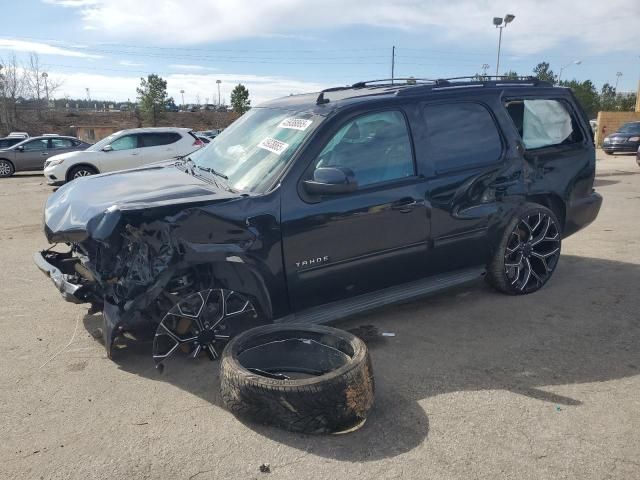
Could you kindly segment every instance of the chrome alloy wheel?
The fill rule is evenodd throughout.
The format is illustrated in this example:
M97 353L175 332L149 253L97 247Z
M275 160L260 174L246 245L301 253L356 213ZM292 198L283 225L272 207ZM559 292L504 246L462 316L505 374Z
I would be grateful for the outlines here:
M90 176L94 174L93 172L85 169L82 169L78 170L74 173L73 178L74 179L82 177Z
M2 160L4 161L0 161L0 177L5 177L9 176L13 173L11 165L9 162Z
M518 291L524 293L530 292L542 287L551 276L557 264L560 254L561 239L560 230L554 218L545 212L537 212L522 217L511 233L507 243L504 259L505 274L512 287Z
M171 308L158 325L153 342L153 357L156 364L160 364L178 352L195 358L203 351L213 360L219 357L222 348L231 337L230 324L239 321L257 318L257 312L251 301L243 295L231 290L223 289L207 289L190 295L182 299Z

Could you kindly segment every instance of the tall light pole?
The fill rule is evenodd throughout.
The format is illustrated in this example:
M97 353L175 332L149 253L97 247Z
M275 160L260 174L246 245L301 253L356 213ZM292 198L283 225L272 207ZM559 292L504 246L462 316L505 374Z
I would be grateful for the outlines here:
M216 82L218 89L218 106L222 105L221 104L220 89L221 80L217 79Z
M622 72L617 72L616 75L616 82L614 90L616 90L615 91L617 95L617 90L620 77L624 75L623 74Z
M182 88L180 91L182 99L182 104L183 110L185 105L184 102L184 91Z
M47 79L48 75L47 72L43 72L42 75L43 80L44 78L45 88L45 93L47 105L47 108L49 108L49 96Z
M496 77L499 76L499 71L500 57L501 47L502 29L504 28L515 19L515 15L511 14L505 14L504 18L496 17L493 18L493 23L495 27L499 29L499 39L497 56L496 69Z
M564 69L569 67L572 65L579 65L583 62L580 60L575 60L561 67L558 77L558 83L560 82L562 75Z

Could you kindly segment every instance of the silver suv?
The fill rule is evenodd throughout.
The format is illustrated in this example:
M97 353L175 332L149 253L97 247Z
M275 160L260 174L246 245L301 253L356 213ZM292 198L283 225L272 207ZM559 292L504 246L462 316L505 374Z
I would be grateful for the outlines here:
M47 136L32 137L24 140L8 148L0 150L0 177L8 177L12 175L16 172L25 171L34 171L43 170L45 162L50 156L73 151L84 150L91 145L74 137L66 136L59 136L45 135Z

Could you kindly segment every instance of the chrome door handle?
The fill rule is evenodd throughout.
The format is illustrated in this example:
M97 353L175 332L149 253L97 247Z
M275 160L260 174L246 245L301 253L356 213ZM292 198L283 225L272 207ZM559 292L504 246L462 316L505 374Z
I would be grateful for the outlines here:
M392 203L391 209L398 210L402 213L407 213L413 210L414 208L423 203L415 199L411 198L404 198Z
M44 156L48 155L48 152L42 152L41 155Z

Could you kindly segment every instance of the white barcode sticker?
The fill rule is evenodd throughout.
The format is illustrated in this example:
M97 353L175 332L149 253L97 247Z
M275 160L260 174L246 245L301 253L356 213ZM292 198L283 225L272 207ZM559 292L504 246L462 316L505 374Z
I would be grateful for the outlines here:
M269 151L278 155L284 152L289 146L289 144L280 141L270 137L267 137L261 141L258 145L258 147Z
M298 130L303 131L307 129L313 122L313 120L290 117L285 119L279 124L279 128L285 128Z

